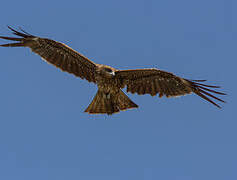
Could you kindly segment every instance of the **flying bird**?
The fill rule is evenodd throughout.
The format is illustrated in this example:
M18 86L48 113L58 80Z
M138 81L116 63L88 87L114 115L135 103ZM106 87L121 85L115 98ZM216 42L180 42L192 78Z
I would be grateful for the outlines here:
M219 108L222 107L215 102L211 98L221 102L225 102L223 100L213 95L214 94L225 95L227 94L212 89L220 87L218 86L208 85L202 83L207 80L190 80L179 77L169 72L168 72L153 68L149 69L119 70L109 66L94 63L86 57L64 44L53 40L32 35L21 29L18 31L8 26L12 33L19 37L10 37L0 36L0 38L8 40L15 41L14 43L4 44L0 45L3 47L27 47L40 56L44 60L62 70L93 83L97 84L98 90L94 98L85 111L90 114L106 114L110 115L119 111L134 108L138 108L138 105L133 102L121 89L127 87L127 92L136 93L140 95L149 94L153 96L158 94L160 98L165 95L167 97L175 97L184 95L194 93Z

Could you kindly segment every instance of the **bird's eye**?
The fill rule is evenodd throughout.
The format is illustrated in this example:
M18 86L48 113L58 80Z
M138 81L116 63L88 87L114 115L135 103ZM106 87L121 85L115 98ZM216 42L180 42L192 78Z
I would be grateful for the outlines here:
M110 73L113 71L109 68L105 68L104 70Z

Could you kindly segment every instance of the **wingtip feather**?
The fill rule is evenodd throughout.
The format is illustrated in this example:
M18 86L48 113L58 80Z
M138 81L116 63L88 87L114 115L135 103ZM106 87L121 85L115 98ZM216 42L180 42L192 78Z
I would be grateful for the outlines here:
M10 43L8 44L1 44L0 46L3 47L21 47L25 45L22 43Z
M32 35L23 30L21 29L23 28L19 28L21 32L18 31L9 26L7 26L9 30L10 29L12 32L12 33L18 36L25 37L23 38L32 37L36 37Z
M225 101L207 92L208 91L212 93L222 95L226 95L226 93L220 92L210 89L209 88L216 88L220 88L220 86L216 86L203 84L197 82L202 82L197 80L194 81L190 80L186 80L190 83L194 93L216 106L216 107L221 108L221 106L216 103L209 98L210 97L219 101L223 103L227 103ZM210 87L208 88L207 88L205 87Z

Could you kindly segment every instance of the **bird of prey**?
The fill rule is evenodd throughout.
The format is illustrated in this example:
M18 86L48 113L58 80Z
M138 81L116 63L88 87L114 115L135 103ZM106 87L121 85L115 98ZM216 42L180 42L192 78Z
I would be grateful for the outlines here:
M140 95L149 94L152 96L159 94L159 98L165 95L167 97L173 97L182 96L187 94L194 93L216 106L216 107L221 108L218 104L210 99L212 98L223 103L223 100L213 95L212 93L222 95L226 95L223 93L212 89L220 86L216 86L203 84L204 80L190 80L179 77L169 72L163 71L155 68L147 69L119 70L106 65L96 64L81 54L64 44L53 40L32 35L21 29L17 31L8 26L8 27L17 37L10 37L0 36L0 38L8 40L15 41L14 43L4 44L0 45L3 47L27 47L40 56L44 60L62 70L93 83L97 84L98 90L93 100L84 112L91 114L106 114L110 115L119 111L139 107L134 102L127 97L121 89L127 87L127 92L136 93Z

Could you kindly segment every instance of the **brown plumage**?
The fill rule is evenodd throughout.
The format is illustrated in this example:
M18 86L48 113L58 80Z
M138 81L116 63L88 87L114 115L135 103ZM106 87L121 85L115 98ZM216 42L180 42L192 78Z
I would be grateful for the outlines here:
M155 69L115 70L117 69L104 65L96 64L84 56L64 44L48 39L34 36L22 30L19 32L10 27L8 28L16 35L21 37L8 37L0 36L0 38L8 40L16 41L16 43L4 44L0 45L3 47L29 47L34 52L42 57L47 62L66 72L71 73L78 77L88 80L90 82L96 83L98 87L98 91L90 105L89 105L85 111L91 114L112 114L124 110L132 108L137 108L138 106L133 102L122 92L121 88L127 87L127 92L136 93L140 95L147 94L154 96L158 94L160 98L165 95L167 97L174 97L194 93L216 106L220 108L218 104L211 100L210 97L218 101L225 102L212 94L226 95L224 93L213 90L212 88L219 88L218 86L214 86L203 84L204 80L190 80L178 77L171 73Z

